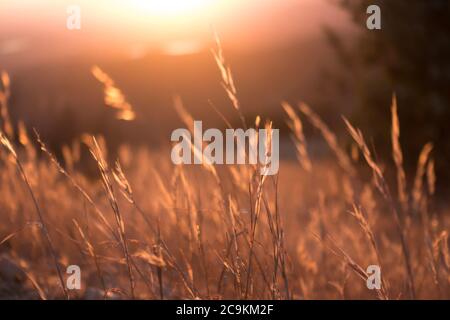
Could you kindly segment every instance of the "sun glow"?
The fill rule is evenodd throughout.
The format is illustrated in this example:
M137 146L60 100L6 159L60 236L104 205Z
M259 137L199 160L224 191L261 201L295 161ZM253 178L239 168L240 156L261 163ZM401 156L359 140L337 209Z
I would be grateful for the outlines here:
M214 0L130 0L139 8L137 9L143 10L151 14L160 16L167 15L179 15L192 13L202 11L216 2L218 2Z

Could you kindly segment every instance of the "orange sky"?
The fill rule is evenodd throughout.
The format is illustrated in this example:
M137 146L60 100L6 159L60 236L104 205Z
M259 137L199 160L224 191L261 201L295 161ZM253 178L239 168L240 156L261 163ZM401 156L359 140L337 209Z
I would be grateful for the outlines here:
M323 24L340 27L345 18L344 14L326 0L162 0L0 0L0 65L2 58L11 58L11 54L22 52L32 52L34 56L60 54L82 50L104 48L105 44L128 50L131 56L138 56L151 48L158 48L171 53L196 50L209 45L211 38L211 24L218 31L223 42L237 50L254 50L261 46L272 46L298 39L320 35ZM79 4L81 8L81 19L82 27L80 31L70 31L65 28L67 16L66 9L69 4ZM177 10L170 10L166 3L172 3ZM191 6L183 7L185 1L191 1Z

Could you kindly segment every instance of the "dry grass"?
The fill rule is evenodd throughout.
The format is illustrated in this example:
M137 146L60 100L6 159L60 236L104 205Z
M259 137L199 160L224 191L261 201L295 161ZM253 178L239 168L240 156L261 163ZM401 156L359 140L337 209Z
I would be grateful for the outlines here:
M8 115L9 77L2 72L1 110L0 195L0 298L57 298L118 299L185 299L363 299L450 298L450 256L448 246L449 208L439 208L433 203L436 198L434 163L430 156L433 147L428 143L421 152L412 191L407 188L400 141L400 124L395 97L392 106L392 136L393 164L381 163L373 157L361 131L344 119L350 134L358 146L365 163L349 156L333 132L310 107L301 103L297 111L287 103L283 103L300 163L282 160L277 176L260 176L260 167L251 165L229 166L175 166L170 163L170 150L152 151L121 146L116 164L111 167L102 137L82 138L72 147L63 147L64 163L60 164L37 134L31 137L21 122L16 133ZM118 110L118 118L131 121L136 115L122 93L107 74L95 67L92 72L105 85L105 104ZM330 147L330 158L318 160L310 155L300 115L317 128ZM231 73L218 42L218 48L214 53L223 78L223 85L244 127L249 123L245 120ZM73 263L82 269L82 290L68 291L64 285L64 269ZM99 172L98 179L89 179L80 170L80 146L90 151ZM382 268L382 285L380 291L366 288L367 266L376 264ZM192 117L176 97L175 108L188 127L192 126ZM389 186L386 178L391 167L396 168L395 186ZM366 179L363 173L365 164L372 170L373 179ZM33 145L33 140L41 148L39 154ZM258 117L255 126L259 126L262 119ZM270 130L271 121L264 125Z

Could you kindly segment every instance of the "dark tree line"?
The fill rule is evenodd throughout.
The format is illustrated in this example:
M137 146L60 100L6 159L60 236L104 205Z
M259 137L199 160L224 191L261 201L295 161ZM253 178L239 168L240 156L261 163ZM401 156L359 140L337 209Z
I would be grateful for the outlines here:
M446 181L450 176L450 75L450 0L332 0L346 10L351 16L357 31L350 41L331 31L326 32L340 62L342 78L345 85L341 87L343 91L347 90L349 95L353 95L355 107L353 117L360 126L368 130L381 149L389 150L388 138L390 126L389 117L390 100L393 92L397 94L401 127L401 140L407 162L410 166L414 166L419 149L428 141L433 141L435 146L435 156L439 172L446 175ZM381 30L367 30L366 25L367 15L366 10L369 5L378 5L381 9ZM442 184L448 184L445 180Z

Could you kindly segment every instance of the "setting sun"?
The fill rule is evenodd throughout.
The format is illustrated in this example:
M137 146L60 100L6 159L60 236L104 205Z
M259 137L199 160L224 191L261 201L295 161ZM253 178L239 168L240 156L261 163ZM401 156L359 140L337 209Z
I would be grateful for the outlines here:
M204 9L212 4L218 1L212 0L134 0L131 2L139 8L139 9L147 11L152 14L157 15L177 15L181 14L190 13Z

